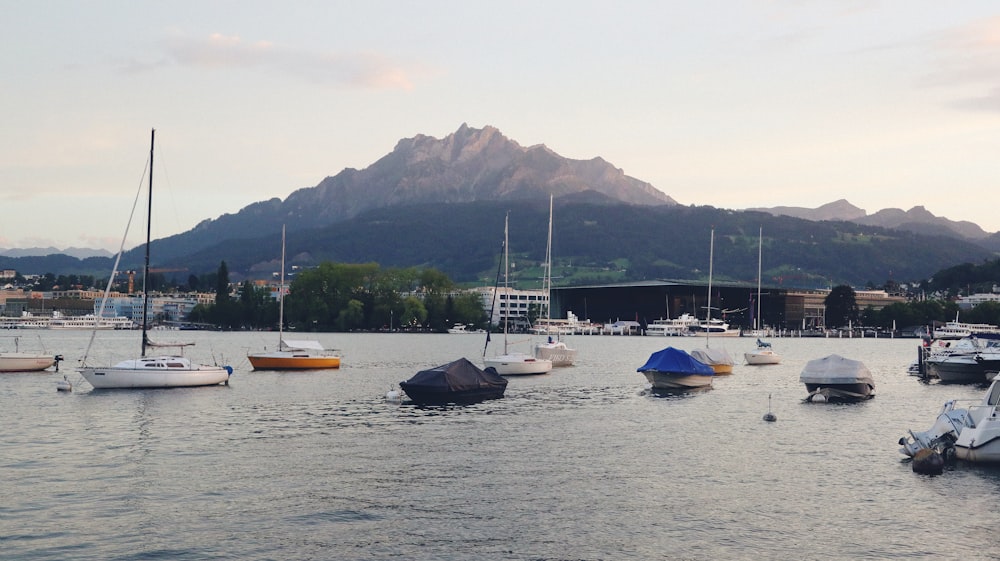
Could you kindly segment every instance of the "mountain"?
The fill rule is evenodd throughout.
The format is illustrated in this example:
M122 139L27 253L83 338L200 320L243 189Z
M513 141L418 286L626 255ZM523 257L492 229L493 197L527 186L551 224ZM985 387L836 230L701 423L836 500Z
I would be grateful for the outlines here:
M855 206L844 199L840 199L814 209L802 207L781 206L768 208L749 208L745 210L763 212L778 216L788 216L815 221L831 220L852 221L868 216L866 211Z
M678 205L672 198L601 159L573 160L562 157L542 145L523 147L489 126L477 130L466 125L442 139L421 135L399 141L391 152L363 170L346 169L312 187L297 190L284 201L276 198L251 204L238 212L206 220L188 232L153 241L154 268L184 270L183 276L213 273L226 260L231 280L269 277L280 254L280 227L287 224L289 264L311 266L324 261L375 262L387 267L435 267L458 281L478 283L494 275L504 214L511 211L511 246L520 261L517 271L525 278L543 257L549 195L556 195L555 251L563 283L628 282L655 279L697 280L705 275L709 225L716 225L716 274L720 280L745 281L756 276L757 230L763 226L765 237L765 281L810 288L845 283L857 286L894 279L902 282L927 278L944 268L994 257L989 244L1000 247L1000 234L986 235L976 225L935 217L920 206L905 212L891 208L872 215L842 199L815 209L787 207L741 211ZM112 266L109 258L93 257L81 260L64 255L45 257L0 257L0 269L15 269L24 274L40 273L106 275ZM127 253L118 269L141 269L143 257L142 246Z
M810 289L845 283L858 286L925 279L956 263L979 262L991 258L989 251L965 241L839 221L820 222L756 212L676 205L643 206L627 205L590 192L555 198L553 254L553 267L561 285L643 281L657 279L704 280L707 275L710 228L715 225L715 280L752 283L757 275L758 229L764 232L764 283ZM540 278L547 234L548 198L523 199L510 206L487 200L467 203L402 205L374 209L327 227L288 234L288 263L308 268L325 260L348 263L376 262L385 267L434 267L460 282L491 282L499 259L505 214L510 210L510 248L517 280L530 285ZM232 279L267 278L278 268L274 257L280 254L280 236L270 235L264 238L231 240L159 267L186 267L195 272L213 272L224 258Z
M368 210L425 203L446 204L480 201L511 202L535 197L595 192L617 202L635 205L677 205L676 201L647 183L628 176L601 158L578 160L564 158L543 145L523 147L490 125L478 130L463 123L457 131L442 139L421 135L399 141L393 151L363 170L345 169L335 176L325 178L317 186L296 190L284 201L273 199L252 204L235 213L204 221L188 232L155 241L153 253L163 259L172 259L210 247L221 240L254 237L270 232L278 233L284 223L290 232L323 227L350 219Z
M747 209L771 214L789 216L815 221L830 220L837 220L853 222L864 225L903 230L921 234L945 236L975 241L984 247L993 251L1000 251L1000 241L995 234L991 235L974 223L966 221L953 221L943 217L937 217L922 206L916 206L907 211L895 208L882 209L870 215L864 210L853 205L844 199L840 199L813 209L801 207L776 207Z
M64 249L59 249L52 247L42 248L37 247L33 248L14 248L10 249L0 248L0 256L11 257L29 257L55 255L66 255L80 259L86 259L92 257L110 257L114 254L106 250L100 249L78 248L72 247Z

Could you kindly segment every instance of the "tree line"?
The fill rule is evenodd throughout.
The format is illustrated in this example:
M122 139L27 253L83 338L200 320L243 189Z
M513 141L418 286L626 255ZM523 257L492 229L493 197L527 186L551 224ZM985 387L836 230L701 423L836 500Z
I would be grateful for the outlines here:
M342 331L421 330L442 332L457 322L474 327L488 327L488 319L478 295L459 291L457 285L441 272L434 269L408 268L383 268L374 263L354 264L324 262L315 268L303 271L294 276L283 299L285 329L305 331ZM222 329L277 329L279 314L279 301L271 296L271 288L257 286L249 281L240 282L235 296L231 294L227 264L222 261L217 274L215 304L196 306L189 316L189 321L212 324Z
M836 328L854 325L890 330L913 326L928 326L958 319L964 323L1000 325L1000 303L986 302L969 309L960 309L956 301L948 300L924 299L901 303L892 303L878 310L870 306L863 310L859 309L856 300L856 294L851 286L841 285L833 288L825 300L826 312L825 322L827 327Z

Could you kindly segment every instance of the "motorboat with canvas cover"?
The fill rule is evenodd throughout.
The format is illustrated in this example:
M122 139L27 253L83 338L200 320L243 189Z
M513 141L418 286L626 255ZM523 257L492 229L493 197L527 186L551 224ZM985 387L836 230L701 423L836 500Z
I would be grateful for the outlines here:
M455 361L429 369L420 371L408 380L400 383L400 386L411 400L420 404L473 403L503 397L508 381L491 368L483 370L463 357Z
M715 373L712 367L699 361L685 351L672 347L668 347L652 354L644 365L636 370L643 373L654 389L669 390L678 390L710 387Z
M807 401L859 401L874 397L874 382L869 370L862 362L845 358L836 354L832 354L826 357L809 361L802 370L800 376L800 381L805 384L808 392Z
M733 371L734 361L730 354L724 349L720 348L706 348L693 349L690 353L692 357L701 362L710 366L716 374L731 374Z

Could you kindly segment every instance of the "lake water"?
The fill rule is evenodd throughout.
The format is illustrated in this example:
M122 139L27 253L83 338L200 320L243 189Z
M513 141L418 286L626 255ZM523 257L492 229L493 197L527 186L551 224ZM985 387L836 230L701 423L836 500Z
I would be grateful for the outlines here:
M167 390L94 391L74 370L89 341L89 332L21 332L21 351L41 347L66 356L60 373L0 374L0 558L6 560L273 559L538 560L991 558L1000 548L998 501L1000 470L959 465L936 477L915 474L896 449L907 428L925 430L946 398L978 399L984 388L923 383L905 373L919 342L911 339L773 339L784 364L764 367L737 366L733 375L716 379L712 390L665 398L650 393L638 368L652 352L671 345L688 350L704 345L704 339L594 336L569 339L579 351L578 365L537 377L511 378L504 399L468 406L427 408L385 402L385 393L418 370L465 356L479 363L484 339L474 335L318 334L322 343L343 353L340 370L302 373L252 372L244 355L275 343L277 333L155 332L154 337L197 341L188 354L206 363L215 357L237 368L229 386ZM865 362L875 377L877 398L857 405L809 404L797 377L806 361L833 353ZM138 351L137 333L100 333L91 355L106 362ZM752 337L711 341L740 357L755 344ZM73 393L57 393L55 383L65 372L74 384ZM763 422L770 396L777 423Z

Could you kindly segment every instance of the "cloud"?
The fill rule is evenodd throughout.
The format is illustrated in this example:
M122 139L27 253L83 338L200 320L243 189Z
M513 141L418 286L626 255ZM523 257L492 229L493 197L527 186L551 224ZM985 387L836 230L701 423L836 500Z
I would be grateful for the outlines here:
M925 84L940 87L959 89L963 92L951 105L962 109L1000 111L1000 17L991 17L949 30L936 36L932 41L932 47L938 58L935 70L926 77Z
M255 69L285 73L314 83L361 88L411 90L414 86L414 75L419 74L419 69L380 53L360 52L312 52L290 48L267 41L247 41L238 36L214 33L206 37L191 37L184 34L172 34L163 41L161 57L151 61L128 60L123 66L123 71L130 73L145 72L168 66L176 66L211 69Z

